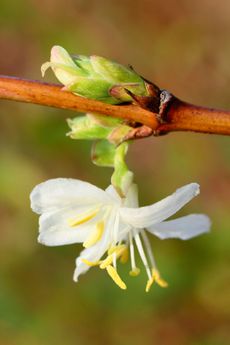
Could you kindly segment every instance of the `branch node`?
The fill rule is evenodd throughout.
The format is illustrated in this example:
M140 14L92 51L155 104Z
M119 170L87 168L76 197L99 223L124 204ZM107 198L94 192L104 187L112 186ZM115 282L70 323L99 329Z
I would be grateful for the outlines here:
M160 100L159 111L157 117L158 121L162 124L167 123L167 111L171 102L172 101L174 97L171 93L166 90L162 89L160 93Z

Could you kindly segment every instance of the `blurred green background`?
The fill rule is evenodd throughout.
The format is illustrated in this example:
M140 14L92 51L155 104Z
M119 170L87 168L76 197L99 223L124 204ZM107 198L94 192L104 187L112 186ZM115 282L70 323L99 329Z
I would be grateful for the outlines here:
M147 295L144 291L146 280L144 273L135 279L127 276L128 267L121 267L121 275L127 282L129 289L125 292L116 287L105 273L94 268L76 284L72 281L75 258L81 247L76 245L52 248L45 247L37 243L38 218L30 210L29 193L36 184L47 179L57 177L73 177L86 180L103 188L109 184L111 171L93 166L89 157L90 143L71 140L64 135L68 130L65 119L76 115L72 112L31 105L1 101L0 132L0 345L57 345L61 344L98 345L148 344L165 345L230 345L230 320L230 233L229 229L230 151L229 138L220 136L188 133L174 133L158 138L152 138L134 143L131 148L128 159L140 188L140 196L142 204L156 201L173 192L176 188L193 181L201 184L201 195L181 211L181 215L193 212L208 213L213 220L212 233L186 242L152 239L155 255L163 277L169 282L169 289L161 289L154 286ZM230 27L230 2L226 0L182 0L162 1L138 0L134 1L78 0L23 0L13 1L1 0L0 9L0 73L41 80L40 67L43 62L48 60L51 47L57 43L73 53L102 55L124 64L131 64L140 74L153 81L162 88L166 88L184 100L197 104L230 109L230 47L229 43ZM55 81L50 71L45 78L49 81Z

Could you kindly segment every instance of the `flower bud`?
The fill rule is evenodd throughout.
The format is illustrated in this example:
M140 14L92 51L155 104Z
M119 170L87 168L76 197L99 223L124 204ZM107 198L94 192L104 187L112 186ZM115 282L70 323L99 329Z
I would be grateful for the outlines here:
M116 146L106 140L98 140L93 143L93 144L91 152L91 159L94 164L98 166L105 167L114 167L114 159L116 151Z
M76 65L71 57L64 48L63 48L59 46L54 46L51 50L50 62L48 62L44 63L41 67L42 76L44 76L47 69L51 67L55 75L60 82L64 85L70 85L75 82L79 76L82 76L82 70Z
M70 128L71 128L71 132L67 133L72 139L80 139L89 140L102 139L106 138L109 134L110 133L110 129L106 127L103 127L99 125L93 121L87 116L80 116L73 119L68 119L67 122Z
M128 101L132 101L131 95L125 91L128 90L133 94L139 96L148 96L149 94L145 81L132 69L98 56L93 56L89 57L81 55L76 56L72 56L63 48L59 46L54 46L51 51L50 61L43 64L41 68L43 77L47 69L51 67L58 80L64 85L64 89L68 90L78 95L85 97L102 101L106 103L116 104Z
M67 122L71 130L67 135L68 135L73 139L98 140L96 139L106 139L113 144L118 145L127 139L127 135L134 129L128 125L122 124L122 120L116 118L112 118L107 116L88 113L83 116L79 116L73 119L68 119Z

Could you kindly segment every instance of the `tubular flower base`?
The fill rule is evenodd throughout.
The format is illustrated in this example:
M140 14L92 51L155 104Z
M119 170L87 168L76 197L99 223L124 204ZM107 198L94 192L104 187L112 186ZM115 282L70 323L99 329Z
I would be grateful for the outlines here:
M117 261L124 263L130 258L130 276L137 276L141 270L136 266L135 252L138 252L146 272L147 276L146 293L154 282L164 288L168 285L161 277L155 261L147 234L148 232L162 239L169 238L177 238L185 240L209 231L210 227L210 219L204 214L194 214L168 221L164 221L173 215L194 197L199 194L199 185L194 182L178 189L175 193L152 205L138 208L138 194L136 184L131 184L125 197L121 198L111 184L105 191L89 183L72 179L59 178L46 181L36 186L31 194L31 206L34 212L40 214L39 225L39 242L48 246L55 246L76 243L82 243L85 248L76 260L76 267L73 279L77 282L80 275L86 272L91 266L97 266L101 269L106 271L115 283L122 289L126 289L126 285L119 275L117 268Z

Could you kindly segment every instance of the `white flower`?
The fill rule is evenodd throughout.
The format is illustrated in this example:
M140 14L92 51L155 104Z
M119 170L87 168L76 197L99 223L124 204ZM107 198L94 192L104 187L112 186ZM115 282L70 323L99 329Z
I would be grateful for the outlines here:
M135 262L135 251L138 251L145 268L148 278L146 288L147 292L154 281L164 288L167 284L161 277L157 269L146 231L162 239L171 238L188 239L208 231L210 227L210 219L204 214L193 214L172 220L164 221L173 215L194 197L199 194L199 185L194 182L178 189L175 193L152 205L139 208L137 188L135 184L131 185L125 198L121 198L111 184L105 191L89 183L78 180L61 178L49 180L36 186L31 194L31 206L33 211L41 215L39 221L39 232L38 242L50 246L55 246L76 243L82 243L85 248L76 260L76 267L73 280L77 281L80 274L84 273L92 266L98 265L101 269L105 269L118 286L126 290L126 285L119 276L117 270L117 259L126 262L130 254L131 266L130 275L134 276L138 275L140 271Z

